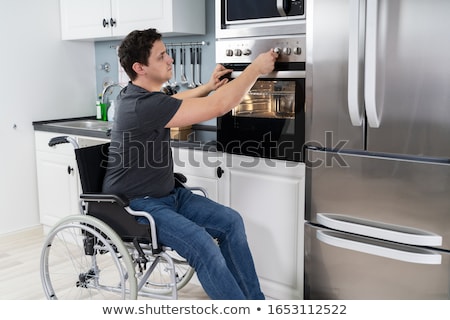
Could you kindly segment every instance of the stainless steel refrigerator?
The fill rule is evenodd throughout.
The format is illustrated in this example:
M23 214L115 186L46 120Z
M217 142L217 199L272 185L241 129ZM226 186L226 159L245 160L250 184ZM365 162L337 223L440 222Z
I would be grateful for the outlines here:
M306 105L306 142L305 159L307 166L305 245L305 299L450 299L450 5L449 0L309 0L306 5L307 30Z

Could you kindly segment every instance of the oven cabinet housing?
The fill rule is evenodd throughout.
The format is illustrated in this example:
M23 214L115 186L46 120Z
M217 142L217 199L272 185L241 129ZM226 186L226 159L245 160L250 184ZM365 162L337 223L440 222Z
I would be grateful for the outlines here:
M215 201L218 201L218 181L216 173L216 168L220 163L216 152L210 152L196 149L176 147L177 148L172 148L174 167L174 172L181 172L187 179L187 187L201 187L206 190L208 198Z
M305 167L304 163L259 158L223 153L223 163L218 170L221 174L219 180L219 202L232 207L242 215L245 223L247 236L263 291L267 297L277 299L303 299L303 248Z
M150 1L142 0L60 0L61 22L62 40L83 40L90 39L101 40L123 38L130 32L137 29L155 28L166 36L175 36L192 34L205 35L205 0L154 0Z
M35 142L38 190L40 221L46 231L61 219L67 216L80 213L79 208L79 196L81 189L73 145L69 144L61 144L54 147L49 147L48 143L51 138L68 134L62 134L51 132L35 131ZM78 136L72 136L79 143L80 147L84 147L107 142L107 140Z

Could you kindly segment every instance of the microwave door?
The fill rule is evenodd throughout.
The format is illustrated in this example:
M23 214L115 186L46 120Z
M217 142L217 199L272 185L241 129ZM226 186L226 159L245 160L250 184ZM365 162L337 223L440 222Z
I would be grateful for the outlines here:
M215 0L215 13L216 17L215 21L216 37L218 39L234 38L268 36L293 35L305 34L306 30L305 19L305 0L225 0Z
M296 16L300 17L304 16L304 0L260 0L256 1L252 0L224 0L225 5L224 5L226 17L225 18L226 23L243 22L249 22L257 20L267 20L275 18L282 20L283 17Z
M250 20L266 18L270 18L280 16L276 3L272 0L261 0L257 1L251 0L226 0L226 23L232 23L236 21L246 21Z

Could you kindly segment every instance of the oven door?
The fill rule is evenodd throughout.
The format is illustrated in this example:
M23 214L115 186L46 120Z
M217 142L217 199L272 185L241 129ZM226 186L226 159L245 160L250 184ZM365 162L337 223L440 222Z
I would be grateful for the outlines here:
M298 27L302 24L304 28L305 12L305 0L299 0L216 0L216 34L217 38L237 37L270 35L293 34L305 33L305 30Z
M264 78L260 77L241 104L223 116L218 118L217 131L218 149L223 152L265 158L294 161L302 161L302 149L304 142L304 122L305 84L304 71L279 71ZM232 77L238 76L240 72L233 72Z

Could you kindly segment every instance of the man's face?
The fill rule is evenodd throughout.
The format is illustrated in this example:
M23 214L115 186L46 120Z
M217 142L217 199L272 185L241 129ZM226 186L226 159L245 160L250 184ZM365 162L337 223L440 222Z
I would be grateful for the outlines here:
M147 72L146 77L153 82L157 83L162 84L171 79L172 75L172 69L173 59L167 54L165 44L159 40L154 42L152 50L148 60L148 64L145 68Z

